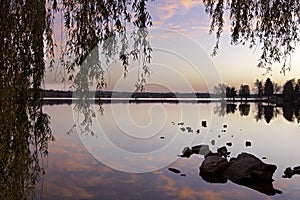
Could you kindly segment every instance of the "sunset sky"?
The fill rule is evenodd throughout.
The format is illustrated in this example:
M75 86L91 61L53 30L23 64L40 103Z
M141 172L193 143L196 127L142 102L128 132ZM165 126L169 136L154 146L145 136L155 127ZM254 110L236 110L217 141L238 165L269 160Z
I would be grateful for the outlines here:
M274 64L273 71L266 75L264 69L257 68L258 61L260 54L260 46L249 50L248 46L232 46L230 43L230 27L228 21L225 26L220 43L220 48L218 54L214 57L210 56L216 41L215 33L209 35L209 28L210 20L205 12L204 7L200 1L196 0L166 0L162 1L151 1L148 6L153 22L153 28L156 32L153 36L150 31L151 44L154 50L153 55L153 62L151 66L151 73L146 91L180 91L178 92L191 91L204 92L211 90L213 82L209 83L210 79L216 78L208 72L201 73L214 68L220 75L221 80L225 83L239 88L240 84L249 84L252 89L253 83L256 79L265 80L268 76L274 81L282 85L287 80L293 78L300 78L300 55L299 46L292 57L292 69L284 75L280 73L281 68L281 64ZM137 77L137 68L129 69L130 73L127 79L122 79L122 67L116 63L107 68L108 86L107 90L123 90L131 91L135 89L134 84ZM56 72L47 73L45 81L46 88L61 89L67 89L54 74L58 73L56 69ZM206 61L213 63L203 66L203 56ZM182 77L187 84L180 84ZM177 57L173 58L176 53ZM219 81L219 77L215 81Z

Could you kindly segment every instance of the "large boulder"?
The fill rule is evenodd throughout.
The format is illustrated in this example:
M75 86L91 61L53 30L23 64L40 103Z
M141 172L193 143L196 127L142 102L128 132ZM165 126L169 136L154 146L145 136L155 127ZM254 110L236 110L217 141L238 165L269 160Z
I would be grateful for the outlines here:
M227 159L217 154L213 154L211 155L206 157L202 163L200 167L200 171L204 174L211 174L211 175L223 173L226 169L227 168L229 163L228 163Z
M238 155L236 159L232 159L230 160L228 168L224 171L224 175L229 179L234 182L237 182L249 179L271 180L272 180L273 173L274 173L277 168L275 165L267 164L264 163L259 159L253 155L246 153L242 153Z

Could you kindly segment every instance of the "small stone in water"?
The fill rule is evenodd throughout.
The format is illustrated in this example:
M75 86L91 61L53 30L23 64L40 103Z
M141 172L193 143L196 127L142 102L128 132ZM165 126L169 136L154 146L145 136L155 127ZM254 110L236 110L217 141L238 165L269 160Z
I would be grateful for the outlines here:
M186 127L186 129L188 132L189 133L193 133L193 131L191 127Z
M228 146L232 146L232 143L231 142L227 142L226 145Z
M173 168L168 168L168 170L177 174L181 173L181 171L177 169Z
M250 141L246 141L245 144L246 148L247 147L251 146L251 142Z
M211 144L214 145L215 145L215 140L211 140Z
M207 122L206 121L202 121L202 127L207 127Z

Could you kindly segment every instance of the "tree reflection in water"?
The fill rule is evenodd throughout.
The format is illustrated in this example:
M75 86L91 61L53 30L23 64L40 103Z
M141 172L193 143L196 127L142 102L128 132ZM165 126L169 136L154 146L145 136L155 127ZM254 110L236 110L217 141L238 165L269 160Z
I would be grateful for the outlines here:
M268 124L275 118L282 114L284 118L288 121L293 122L300 123L300 105L297 104L285 103L279 106L268 104L264 105L262 101L257 103L256 102L253 109L255 121L259 121L264 119ZM219 103L214 107L214 113L218 115L219 116L224 116L227 114L234 114L236 110L237 104L232 103L228 104L223 101ZM246 104L242 103L238 105L238 108L240 112L240 116L248 116L250 112L250 104Z

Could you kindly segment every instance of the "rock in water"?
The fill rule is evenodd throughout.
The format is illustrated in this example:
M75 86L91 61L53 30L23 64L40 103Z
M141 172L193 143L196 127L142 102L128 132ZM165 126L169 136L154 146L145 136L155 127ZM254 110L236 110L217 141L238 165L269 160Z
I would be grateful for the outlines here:
M192 147L191 149L194 154L206 155L211 152L208 145L203 145L203 144L201 145L197 145Z
M213 154L208 156L207 156L202 163L200 167L200 169L201 173L209 175L213 175L222 173L227 167L228 166L228 162L227 159L222 157L223 156Z
M193 153L193 152L189 147L185 147L182 151L182 155L179 156L182 157L189 158Z
M215 139L211 140L211 143L214 147L215 143L215 140L213 140Z
M193 133L193 131L191 127L186 127L187 132L189 133Z
M232 146L232 142L227 142L226 145L228 146Z
M246 181L249 179L269 180L273 180L272 179L273 174L277 168L275 165L267 164L263 163L260 159L251 154L246 153L242 153L238 155L236 159L234 159L230 160L229 165L229 166L224 172L225 177L234 182L241 182Z
M227 157L230 153L230 151L229 153L227 149L224 145L223 147L217 149L217 153L221 156Z
M175 168L168 168L168 170L177 174L181 173L181 171Z
M189 147L185 147L182 151L182 155L180 155L180 157L184 157L188 158L193 154L197 154L204 155L204 156L210 153L211 152L208 145L198 145L194 146L190 149Z
M285 178L290 178L295 174L294 170L293 170L289 167L285 169L284 174L282 177Z
M206 181L212 183L225 183L229 180L237 184L242 185L248 187L265 194L270 195L281 194L282 192L274 188L272 183L273 181L272 177L277 167L274 165L264 163L259 159L252 154L244 153L239 154L236 158L231 158L229 162L228 162L227 158L223 156L227 151L226 147L223 147L218 150L218 153L211 153L206 156L200 167L200 176ZM289 170L295 173L295 170ZM299 174L300 172L300 166L299 168Z
M300 175L300 166L296 166L298 167L294 167L292 170L291 167L286 168L284 172L284 175L281 177L286 178L290 178L294 175L296 174Z
M246 141L245 144L246 148L247 147L251 146L251 142L250 141Z

